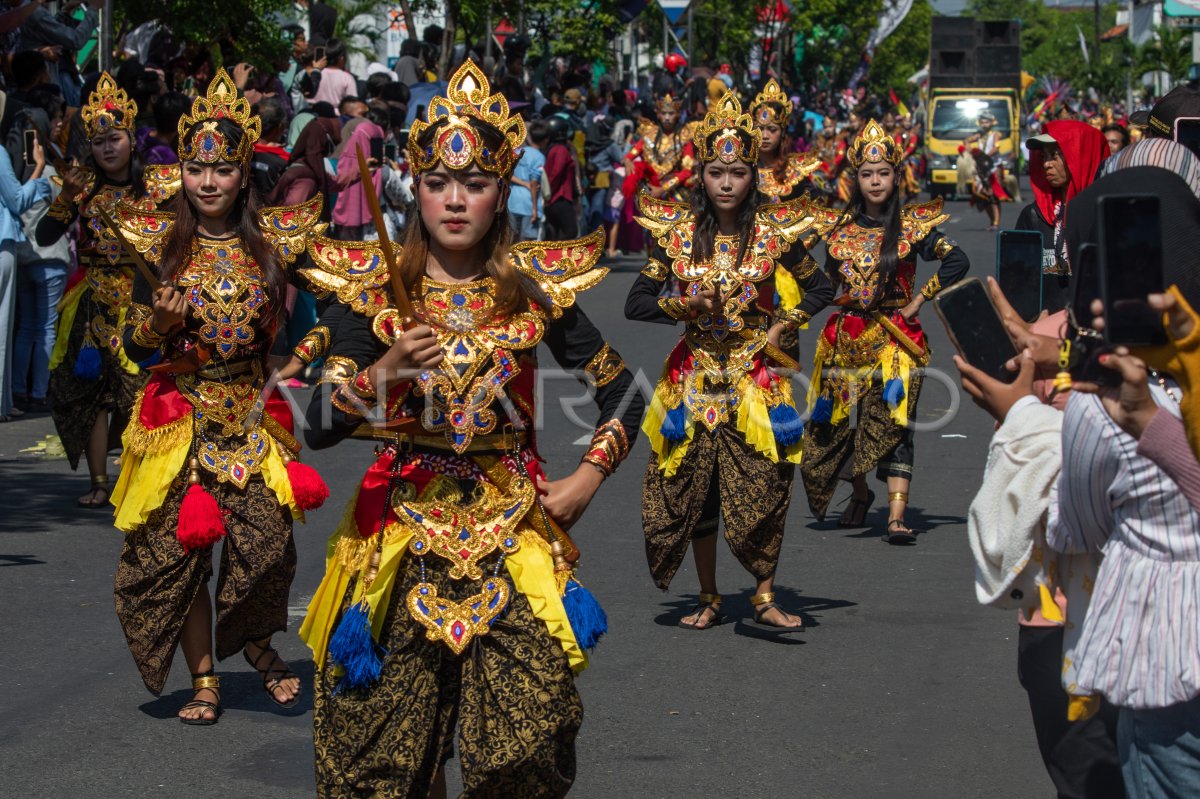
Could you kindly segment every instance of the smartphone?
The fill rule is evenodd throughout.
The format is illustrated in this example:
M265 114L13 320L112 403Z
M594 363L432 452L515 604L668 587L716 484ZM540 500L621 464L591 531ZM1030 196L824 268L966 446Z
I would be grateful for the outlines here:
M319 61L325 59L326 55L326 48L323 46L317 46L314 51L314 61Z
M1037 317L1043 307L1042 286L1042 261L1044 244L1041 233L1036 231L1014 230L1002 230L998 235L996 257L996 279L1002 291L1021 318L1029 322Z
M1091 327L1094 315L1090 307L1094 301L1101 298L1101 292L1098 258L1098 245L1089 242L1081 245L1073 269L1073 287L1070 307L1074 322L1079 329L1072 342L1068 371L1074 380L1105 385L1119 385L1121 381L1120 374L1101 365L1098 360L1100 355L1112 351L1112 347L1105 344L1102 336Z
M373 159L378 163L382 163L384 154L384 140L379 138L373 138L369 140L370 144L369 157Z
M1093 316L1091 306L1094 301L1101 298L1101 291L1097 252L1098 248L1095 243L1089 242L1081 245L1077 257L1078 261L1073 270L1075 279L1072 293L1071 308L1076 324L1090 329Z
M33 129L26 129L24 132L24 163L31 166L35 165L34 151L36 142L36 131Z
M935 310L945 326L952 342L960 354L970 365L1003 382L1011 383L1017 374L1008 370L1005 364L1019 354L1008 335L1001 318L985 285L977 278L970 278L940 292L934 299Z
M1200 117L1180 117L1175 120L1174 133L1174 140L1187 147L1196 155L1200 157Z
M395 161L397 157L397 145L393 142L389 142L384 144L383 152L384 158L390 161Z
M192 94L194 87L194 77L188 76L183 82L181 88L182 93L190 95Z
M1099 198L1100 214L1099 269L1101 293L1105 312L1104 338L1108 343L1135 346L1157 346L1167 342L1161 315L1148 306L1147 295L1164 292L1163 249L1161 231L1159 197L1152 195L1110 195Z

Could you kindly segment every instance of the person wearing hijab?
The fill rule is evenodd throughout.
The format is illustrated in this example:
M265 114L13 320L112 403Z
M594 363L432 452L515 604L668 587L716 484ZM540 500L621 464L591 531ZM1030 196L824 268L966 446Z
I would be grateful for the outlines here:
M361 185L356 153L360 147L365 156L370 154L372 139L384 140L385 136L383 129L373 121L365 120L353 129L338 160L337 183L339 193L334 207L332 219L339 238L356 240L364 238L368 226L373 226L364 191ZM383 197L383 171L380 164L373 164L372 179L377 197Z
M1091 184L1110 151L1103 133L1086 123L1070 120L1047 122L1042 133L1027 140L1026 145L1030 153L1029 170L1035 201L1025 207L1018 218L1015 229L1039 231L1043 237L1042 286L1043 307L1053 312L1066 306L1069 300L1068 284L1071 272L1066 246L1066 209L1072 198Z
M287 166L267 199L269 205L288 206L303 203L320 193L330 196L336 192L325 167L325 158L333 151L333 147L341 138L340 127L337 119L316 117L305 126L292 149Z

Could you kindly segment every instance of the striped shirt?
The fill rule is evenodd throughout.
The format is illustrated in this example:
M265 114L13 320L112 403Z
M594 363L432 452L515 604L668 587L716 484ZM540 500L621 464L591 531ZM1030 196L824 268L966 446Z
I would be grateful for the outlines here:
M1138 709L1167 707L1200 696L1200 519L1176 484L1152 461L1137 453L1137 441L1119 429L1096 396L1073 394L1066 407L1063 426L1063 464L1047 530L1048 546L1063 553L1104 552L1074 657L1078 687L1086 692L1103 694L1114 705ZM1169 413L1179 412L1165 394L1153 386L1156 401Z

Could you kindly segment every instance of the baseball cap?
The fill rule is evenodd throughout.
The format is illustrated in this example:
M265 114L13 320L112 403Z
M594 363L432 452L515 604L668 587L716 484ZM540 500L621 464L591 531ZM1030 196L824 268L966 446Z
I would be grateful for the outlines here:
M1057 142L1050 134L1043 133L1026 139L1025 144L1026 148L1030 150L1040 149L1046 145L1057 144Z
M1150 111L1147 122L1149 135L1165 138L1174 138L1175 121L1180 118L1200 117L1200 93L1183 85L1176 87L1158 101Z

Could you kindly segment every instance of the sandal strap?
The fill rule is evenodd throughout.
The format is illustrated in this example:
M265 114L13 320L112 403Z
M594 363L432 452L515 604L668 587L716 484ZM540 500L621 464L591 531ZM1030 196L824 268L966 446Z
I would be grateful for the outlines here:
M206 709L211 710L215 713L219 712L220 708L217 704L206 700L194 699L183 706L184 710L191 708L200 707Z
M753 606L757 608L764 608L769 605L773 604L776 595L774 591L770 591L755 595L750 598L750 601Z

